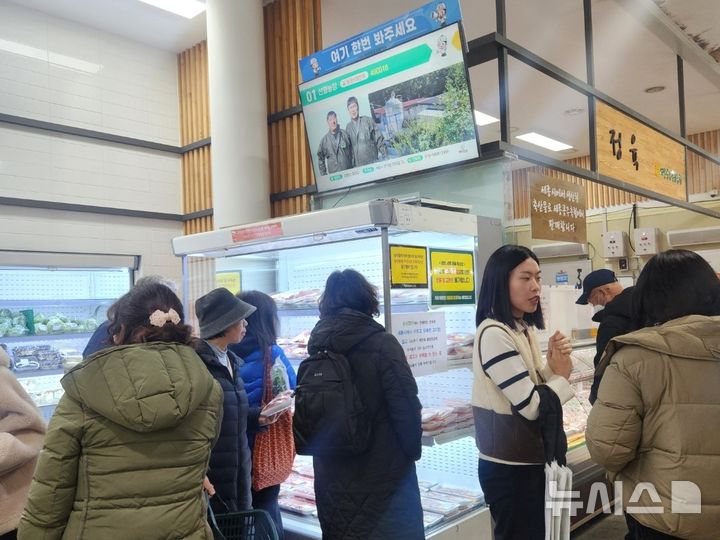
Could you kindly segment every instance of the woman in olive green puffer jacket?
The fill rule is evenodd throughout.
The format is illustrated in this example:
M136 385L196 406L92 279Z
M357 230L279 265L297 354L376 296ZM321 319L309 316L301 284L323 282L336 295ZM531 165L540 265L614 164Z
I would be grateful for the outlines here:
M19 530L19 538L29 540L74 539L101 540L189 539L209 540L213 537L206 521L206 508L202 498L202 487L212 446L217 438L222 407L222 391L191 347L191 328L182 323L182 305L173 292L162 284L135 288L118 302L111 312L111 333L119 346L100 351L69 372L61 381L65 392L52 418Z

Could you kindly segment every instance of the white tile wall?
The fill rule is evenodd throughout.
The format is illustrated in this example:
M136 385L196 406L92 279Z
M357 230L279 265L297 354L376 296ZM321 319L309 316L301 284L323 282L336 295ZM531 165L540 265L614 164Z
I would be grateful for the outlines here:
M139 149L133 147L101 143L82 138L62 136L0 124L0 196L171 213L181 213L181 158L176 155Z
M0 112L173 145L179 144L179 121L177 59L175 54L159 50L84 26L0 0Z
M141 274L160 274L181 283L181 261L171 253L171 238L182 234L182 224L175 222L47 210L22 208L0 205L0 249L17 250L135 255L141 255Z

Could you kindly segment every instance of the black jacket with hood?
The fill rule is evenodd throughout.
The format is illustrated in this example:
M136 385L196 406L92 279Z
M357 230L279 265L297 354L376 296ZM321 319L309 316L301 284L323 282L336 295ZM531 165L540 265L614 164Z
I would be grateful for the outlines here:
M589 400L592 405L595 402L602 375L597 373L597 368L605 350L609 342L615 337L627 334L631 331L631 324L632 296L634 288L631 286L626 288L616 296L600 311L594 315L592 320L599 323L598 331L596 341L596 354L594 358L594 365L596 369L596 374L591 389Z
M314 457L316 503L324 539L418 540L424 538L423 516L414 462L421 457L421 405L417 396L417 386L399 341L368 315L346 308L335 315L322 317L313 330L308 345L310 355L327 349L347 356L364 405L373 419L372 441L368 450L360 456Z

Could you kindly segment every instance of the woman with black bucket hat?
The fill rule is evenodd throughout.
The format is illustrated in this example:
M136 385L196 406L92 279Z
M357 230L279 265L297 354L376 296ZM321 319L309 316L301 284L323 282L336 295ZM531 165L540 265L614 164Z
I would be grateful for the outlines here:
M251 484L251 455L248 445L246 432L249 425L253 427L271 423L267 418L260 418L260 408L249 408L247 395L239 371L243 360L228 349L229 345L240 342L246 334L246 318L255 311L255 307L237 298L227 289L218 287L196 301L195 308L200 328L200 339L196 346L196 351L206 365L210 373L220 384L224 393L223 416L219 438L211 454L206 488L211 496L212 509L218 514L252 509Z

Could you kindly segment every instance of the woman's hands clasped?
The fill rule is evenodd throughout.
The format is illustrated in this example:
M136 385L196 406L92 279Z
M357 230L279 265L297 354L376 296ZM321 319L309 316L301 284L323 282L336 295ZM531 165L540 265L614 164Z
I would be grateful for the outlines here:
M548 343L547 362L549 367L555 374L563 377L569 379L573 367L570 355L572 347L568 338L558 330L549 339Z

